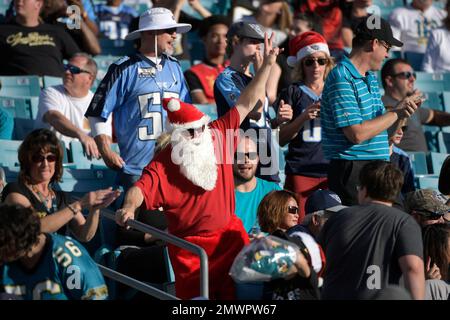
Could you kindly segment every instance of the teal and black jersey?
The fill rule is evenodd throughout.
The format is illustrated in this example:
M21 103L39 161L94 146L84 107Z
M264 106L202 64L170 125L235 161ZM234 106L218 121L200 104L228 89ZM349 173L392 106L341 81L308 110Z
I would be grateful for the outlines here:
M13 294L23 297L26 300L106 300L108 297L108 291L103 277L96 264L89 255L85 248L75 240L69 237L56 234L46 234L46 243L41 256L38 262L32 270L27 269L18 261L4 265L2 279L2 284L6 293Z
M176 59L163 54L161 60L161 70L157 71L155 63L140 53L123 57L109 67L108 71L99 86L85 115L89 117L101 117L106 121L109 115L113 112L113 122L121 156L125 163L123 173L140 176L143 168L153 159L156 140L165 128L166 112L162 107L162 99L174 97L190 104L191 100L181 67Z

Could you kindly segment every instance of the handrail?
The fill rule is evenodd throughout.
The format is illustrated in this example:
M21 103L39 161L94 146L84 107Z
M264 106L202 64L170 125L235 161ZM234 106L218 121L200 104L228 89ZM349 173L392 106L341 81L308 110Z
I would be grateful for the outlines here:
M126 275L120 273L114 270L97 263L97 265L104 276L106 276L122 283L128 286L138 290L162 300L180 300L180 299L159 289L145 283L132 278Z
M209 285L208 262L208 258L206 253L203 248L199 246L194 244L151 226L135 220L128 220L126 225L132 228L145 233L149 233L158 238L174 245L180 247L193 253L199 256L200 260L200 297L208 299L209 297ZM101 209L101 215L111 220L115 221L115 213L108 209Z

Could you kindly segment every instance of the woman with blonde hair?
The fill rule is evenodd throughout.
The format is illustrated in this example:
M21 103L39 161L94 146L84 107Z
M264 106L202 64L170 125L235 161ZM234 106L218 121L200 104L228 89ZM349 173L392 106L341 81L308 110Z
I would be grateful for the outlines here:
M292 39L289 44L290 54L287 60L288 65L293 67L293 83L282 91L273 106L278 106L280 101L291 105L294 113L292 120L280 127L280 144L283 146L289 143L289 148L286 157L285 173L286 177L285 188L294 192L300 197L300 223L304 216L304 205L307 197L314 191L318 189L328 189L327 176L328 162L324 157L321 144L320 107L321 96L326 77L334 65L327 43L322 35L312 30L301 34Z

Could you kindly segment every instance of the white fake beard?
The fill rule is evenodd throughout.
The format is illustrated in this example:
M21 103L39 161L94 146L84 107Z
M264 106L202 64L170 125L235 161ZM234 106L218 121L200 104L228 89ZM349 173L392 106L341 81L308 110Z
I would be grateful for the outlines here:
M180 172L195 185L199 186L205 190L210 191L214 189L216 184L218 173L214 146L210 129L206 126L205 130L198 138L192 139L186 139L179 130L173 130L171 143L172 145L172 161L180 166Z

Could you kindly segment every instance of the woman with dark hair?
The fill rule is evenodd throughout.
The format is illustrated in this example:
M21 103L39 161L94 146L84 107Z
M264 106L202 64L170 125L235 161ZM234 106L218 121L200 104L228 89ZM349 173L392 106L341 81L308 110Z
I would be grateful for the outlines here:
M444 162L441 168L439 179L438 187L440 192L444 195L448 197L447 205L450 205L450 156L448 156Z
M290 52L287 62L293 69L293 83L282 91L274 105L278 105L280 101L292 105L293 113L293 119L280 127L280 142L282 146L289 143L289 149L287 154L285 171L286 177L285 188L294 192L300 197L300 223L304 216L304 205L308 196L317 189L328 189L327 178L328 161L324 157L322 150L320 118L319 119L321 97L326 77L334 65L325 38L316 32L307 31L292 39L289 44Z
M448 53L450 49L450 18L449 14L450 10L450 1L447 1L445 11L446 9L447 15L443 20L443 25L442 27L431 30L429 36L426 50L422 65L422 70L429 73L433 73L437 72L441 73L446 72L450 72L450 57Z
M9 205L20 205L27 208L32 207L39 215L41 219L41 231L49 233L56 232L64 232L63 227L67 224L74 235L78 240L86 242L92 239L97 229L99 217L99 209L107 207L120 195L120 191L113 191L112 188L90 192L77 201L70 203L65 192L53 190L52 184L60 181L63 173L63 152L60 144L54 133L47 129L38 129L30 133L24 140L19 148L19 156L20 170L18 182L10 183L4 189L2 195L2 201ZM89 214L86 219L82 213L83 209L89 209Z
M433 224L426 226L423 230L424 254L424 260L427 279L439 279L447 282L450 280L449 275L450 251L450 230L448 224Z

